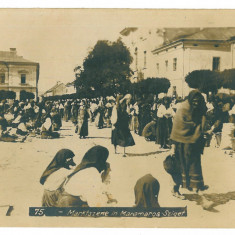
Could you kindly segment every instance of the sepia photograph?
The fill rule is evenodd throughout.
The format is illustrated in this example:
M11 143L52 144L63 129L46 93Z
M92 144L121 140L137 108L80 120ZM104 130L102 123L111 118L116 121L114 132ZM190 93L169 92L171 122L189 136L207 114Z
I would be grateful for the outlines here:
M235 38L235 10L131 9L6 9L0 8L0 26L2 33L0 43L0 227L78 227L129 228L234 228L235 194Z

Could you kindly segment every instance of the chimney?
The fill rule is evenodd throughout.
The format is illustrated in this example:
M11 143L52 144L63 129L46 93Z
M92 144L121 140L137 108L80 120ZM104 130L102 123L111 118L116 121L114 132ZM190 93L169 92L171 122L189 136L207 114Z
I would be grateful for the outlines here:
M10 48L10 52L12 56L13 54L15 56L17 53L16 48Z

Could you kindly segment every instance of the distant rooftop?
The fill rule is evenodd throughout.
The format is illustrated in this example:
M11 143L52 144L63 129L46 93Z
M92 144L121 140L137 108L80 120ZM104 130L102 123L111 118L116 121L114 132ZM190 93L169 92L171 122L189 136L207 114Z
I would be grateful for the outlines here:
M10 51L0 51L0 61L9 62L26 63L30 63L37 64L39 63L35 62L28 60L24 58L22 57L24 56L18 56L17 53L16 48L10 48Z
M127 36L132 32L136 31L138 28L136 27L128 27L124 29L120 32L121 35L126 36Z

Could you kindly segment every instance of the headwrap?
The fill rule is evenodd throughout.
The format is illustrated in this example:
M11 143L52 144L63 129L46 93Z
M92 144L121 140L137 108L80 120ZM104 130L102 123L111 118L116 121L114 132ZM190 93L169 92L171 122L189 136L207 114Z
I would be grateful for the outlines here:
M75 156L73 152L71 150L67 149L61 149L61 150L57 152L55 156L51 162L43 173L40 179L40 183L43 185L48 177L53 173L61 168L66 168L67 170L66 159L73 158Z
M106 168L106 161L108 157L109 153L108 149L102 146L98 145L89 149L85 154L80 164L75 168L74 172L69 175L68 178L72 177L75 174L82 170L87 168L94 167L100 172Z
M160 207L159 203L158 202L158 196L160 188L160 185L157 179L152 176L151 174L147 174L139 179L136 183L135 188L134 186L135 198L135 203L136 207L145 208L156 208Z

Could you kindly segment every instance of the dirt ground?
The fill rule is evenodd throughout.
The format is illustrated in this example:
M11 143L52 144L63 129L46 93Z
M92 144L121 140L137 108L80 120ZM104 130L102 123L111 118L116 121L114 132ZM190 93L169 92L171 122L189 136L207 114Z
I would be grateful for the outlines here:
M170 176L164 171L163 162L169 151L163 151L153 142L147 142L143 137L133 134L136 144L135 146L127 148L126 152L130 155L123 159L122 154L114 154L114 150L111 144L111 128L97 129L92 122L89 125L89 138L85 139L79 139L78 135L74 133L74 125L70 122L64 123L61 132L61 138L50 140L44 140L37 137L30 137L23 143L6 143L0 142L0 206L7 205L13 205L13 210L10 217L27 217L31 206L41 206L41 201L43 189L39 182L39 178L57 151L63 148L71 149L75 154L75 162L79 163L85 152L91 147L95 145L102 145L108 148L110 152L108 161L111 165L112 172L111 179L111 187L114 197L118 200L117 207L132 207L134 204L134 187L137 179L146 174L150 173L160 181L160 187L159 202L162 207L183 207L187 206L188 216L187 218L200 224L206 223L206 220L211 220L217 221L217 226L222 225L226 219L228 223L232 218L235 207L235 185L234 181L235 177L235 161L234 156L226 154L222 150L211 147L205 149L202 161L203 173L205 184L209 185L209 190L199 194L190 194L182 189L182 192L186 194L187 200L181 200L172 196L171 191L173 184ZM123 149L118 147L118 152L122 153Z

